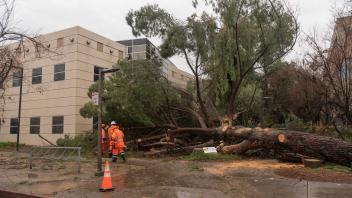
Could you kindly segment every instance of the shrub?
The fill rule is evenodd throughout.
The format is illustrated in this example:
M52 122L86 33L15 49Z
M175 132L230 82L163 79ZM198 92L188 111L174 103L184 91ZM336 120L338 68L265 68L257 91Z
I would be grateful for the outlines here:
M0 148L15 147L16 145L16 143L14 142L0 142Z
M59 138L57 141L57 145L61 147L81 147L82 154L92 154L96 151L95 150L97 143L97 135L95 130L95 132L91 131L89 131L85 134L82 134L74 136L65 135L64 138Z

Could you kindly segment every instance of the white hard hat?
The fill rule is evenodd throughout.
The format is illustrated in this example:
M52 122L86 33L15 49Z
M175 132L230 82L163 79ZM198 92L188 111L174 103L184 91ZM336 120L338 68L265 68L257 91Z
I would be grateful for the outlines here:
M112 120L111 125L116 125L117 124L114 120L113 122Z

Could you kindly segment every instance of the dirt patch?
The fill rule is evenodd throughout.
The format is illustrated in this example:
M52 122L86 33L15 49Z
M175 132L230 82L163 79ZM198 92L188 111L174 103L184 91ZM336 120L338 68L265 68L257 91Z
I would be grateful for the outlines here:
M249 160L241 160L232 162L222 163L211 163L214 165L212 165L203 169L213 174L219 175L223 176L226 171L232 169L230 170L239 169L247 169L268 170L275 170L285 168L292 168L303 167L302 165L296 164L285 163L281 163L276 160L260 160L253 159Z
M345 183L352 184L352 172L340 171L326 170L328 169L322 168L315 169L300 167L302 168L283 168L276 171L274 172L277 174L284 177L302 180L315 181L324 182L341 183Z

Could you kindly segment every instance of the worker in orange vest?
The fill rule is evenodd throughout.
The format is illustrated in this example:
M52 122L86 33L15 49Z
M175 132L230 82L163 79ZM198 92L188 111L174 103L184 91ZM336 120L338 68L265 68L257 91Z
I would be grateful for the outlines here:
M124 143L124 133L120 130L118 125L114 121L110 124L113 125L109 128L111 128L111 131L110 148L112 152L112 162L116 162L117 161L117 157L120 156L126 162L125 153L124 151L126 147Z
M101 135L102 139L101 146L102 155L104 155L106 152L107 145L106 143L107 141L105 129L106 125L104 124L102 124L101 129L102 127Z
M116 122L114 120L113 122L112 120L111 125L108 129L108 135L109 149L109 158L112 158L112 146L110 144L112 138L111 137L112 134L115 127L112 126L116 126Z

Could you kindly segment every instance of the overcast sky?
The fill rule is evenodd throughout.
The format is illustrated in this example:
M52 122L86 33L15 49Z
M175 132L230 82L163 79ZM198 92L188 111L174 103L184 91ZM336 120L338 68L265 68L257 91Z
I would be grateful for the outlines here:
M195 11L192 6L192 0L16 0L15 9L15 21L21 28L30 32L42 34L51 32L78 25L109 38L113 40L120 40L132 38L131 30L125 21L125 17L129 10L136 9L146 4L156 4L172 13L179 18L184 19ZM322 32L326 30L329 24L333 22L332 8L342 6L343 0L288 0L289 4L298 12L299 21L302 31L307 33L312 32L314 27L318 32ZM180 68L189 71L185 65L185 62L180 58L173 58L172 61ZM302 45L298 44L295 50L289 57L297 57L302 50ZM158 45L158 42L154 40Z

